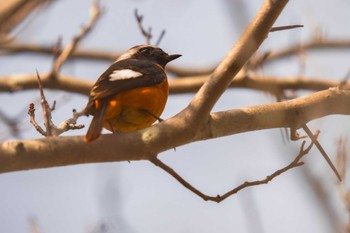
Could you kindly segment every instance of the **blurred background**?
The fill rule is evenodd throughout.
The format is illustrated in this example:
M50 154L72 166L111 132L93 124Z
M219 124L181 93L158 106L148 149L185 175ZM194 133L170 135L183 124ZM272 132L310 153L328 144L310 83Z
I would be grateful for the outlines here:
M169 233L190 232L240 232L244 233L261 232L344 232L348 219L348 212L334 175L318 151L314 148L303 160L307 165L290 170L266 185L247 188L219 204L204 201L186 189L173 178L147 161L81 165L0 174L0 232L36 232L49 233L72 232L78 233L95 232L165 232ZM101 2L103 14L89 35L79 45L79 49L121 53L132 46L145 43L134 16L135 7L144 17L144 26L151 27L155 39L164 28L167 32L160 45L166 52L182 54L181 58L173 62L171 66L189 69L208 69L216 66L235 42L258 10L263 1L218 0L137 0L119 1L105 0ZM288 141L282 128L247 133L190 144L162 153L159 158L174 169L193 185L208 195L222 194L246 181L262 179L292 161L299 150L302 141ZM295 0L288 3L275 25L303 24L304 28L271 33L262 46L260 52L277 51L299 44L312 42L316 38L350 40L348 17L350 2L345 0ZM52 46L61 38L63 46L70 42L75 34L88 22L91 1L81 0L53 0L28 16L11 34L18 43ZM343 80L349 70L350 50L343 47L305 51L300 55L284 58L267 64L259 71L260 75L272 75L278 77L313 77L320 79ZM26 109L30 102L36 103L38 121L42 125L39 90L0 94L1 106L0 141L43 137L30 125ZM10 55L0 49L0 76L24 74L45 73L51 70L53 57L49 54L17 53ZM311 130L321 129L319 140L334 162L339 138L347 136L350 129L349 116L329 116L309 123ZM228 89L212 111L218 111L275 102L275 97L251 89ZM72 108L82 109L87 102L87 96L54 90L44 90L49 103L58 101L52 117L57 124L71 117ZM95 81L112 61L81 59L71 59L63 65L61 73ZM162 118L167 119L186 107L194 93L170 96ZM67 132L63 135L83 135L87 129ZM18 133L10 127L6 118L12 119L18 128ZM81 117L78 122L88 125L91 118ZM307 95L310 91L296 91L298 96ZM0 5L7 1L1 0Z

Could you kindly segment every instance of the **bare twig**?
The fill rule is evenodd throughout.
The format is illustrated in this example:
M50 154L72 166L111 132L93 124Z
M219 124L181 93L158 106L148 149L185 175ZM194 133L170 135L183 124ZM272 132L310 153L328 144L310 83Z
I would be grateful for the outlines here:
M90 32L101 13L101 8L98 0L94 0L90 11L90 17L89 21L87 25L82 27L80 31L65 48L64 48L62 52L57 58L53 66L52 73L52 77L57 77L60 69L62 65L74 51L76 48L79 42Z
M55 110L56 105L56 101L53 102L53 106L51 108L47 102L44 93L43 88L39 74L37 72L37 75L39 87L41 98L41 102L44 118L44 124L47 130L43 130L38 124L35 120L35 116L34 111L35 111L33 102L30 104L28 113L30 116L30 121L39 133L46 137L53 136L58 136L63 133L69 130L83 129L84 125L80 124L77 125L77 120L80 116L84 115L84 112L76 112L76 110L73 110L73 117L63 122L57 127L52 121L52 117L51 113Z
M262 5L259 12L246 29L239 39L227 54L221 63L217 67L206 82L199 90L187 108L179 114L187 118L192 127L191 131L199 128L202 124L208 120L209 114L215 104L230 84L232 80L239 72L252 55L253 55L266 38L273 24L287 3L287 1L266 0Z
M152 37L151 30L152 30L150 26L148 30L147 31L144 27L142 23L143 23L143 15L142 15L138 13L138 9L135 9L134 13L135 15L136 20L139 28L142 34L145 38L146 40L146 44L149 45L150 45L150 41Z
M324 77L303 77L303 79L296 77L280 77L270 76L248 75L241 73L239 73L235 79L231 83L229 88L244 88L268 92L274 95L280 94L287 90L303 90L318 91L327 89L331 87L336 87L340 85L340 81L331 80ZM60 79L51 79L49 74L41 74L41 81L46 88L65 91L79 94L88 95L94 82L80 77L60 75ZM38 89L36 75L29 74L27 75L23 75L12 75L0 77L0 92L13 92L31 89ZM199 90L202 85L207 81L209 76L189 76L189 77L169 79L170 94L174 94L193 93ZM350 84L349 83L343 84L342 89L350 89Z
M30 122L35 128L38 132L44 136L46 136L46 133L36 121L35 118L35 108L34 103L30 103L28 113L30 117Z
M329 165L333 171L334 173L337 177L339 181L342 181L342 179L336 168L333 164L329 157L319 142L318 143L317 137L311 131L306 124L302 127L302 128L313 142L316 146L322 155Z
M283 30L288 30L296 28L304 27L304 25L286 25L288 26L284 26L272 27L270 30L270 32L282 31Z
M313 50L335 49L339 49L350 48L350 40L343 40L339 39L339 40L324 39L322 40L313 40L309 42L298 44L296 44L287 48L279 50L271 51L268 57L265 61L265 63L267 63L280 60L282 58L293 56L299 54L300 51Z
M156 157L151 158L148 160L172 176L185 187L206 201L211 201L219 203L220 202L246 188L250 187L269 183L271 181L278 176L284 173L293 168L298 167L304 164L304 163L300 161L302 157L308 154L314 143L312 141L309 146L305 150L305 141L303 141L298 154L294 160L289 164L283 168L276 171L264 179L255 181L247 181L222 195L212 196L207 195L203 193L197 189L185 180L171 168L164 163Z
M163 30L162 31L155 45L158 46L159 46L160 43L164 36L166 32L167 31Z
M74 108L73 111L73 117L69 119L66 120L60 124L57 128L57 133L55 134L59 135L67 131L71 130L75 130L84 128L84 125L82 124L77 124L77 122L78 118L86 114L84 113L86 112L77 112Z
M44 116L44 123L46 130L45 136L52 136L52 131L54 127L54 125L52 121L51 110L51 109L47 101L46 100L44 93L43 88L40 77L38 71L37 72L37 76L41 99L41 104Z

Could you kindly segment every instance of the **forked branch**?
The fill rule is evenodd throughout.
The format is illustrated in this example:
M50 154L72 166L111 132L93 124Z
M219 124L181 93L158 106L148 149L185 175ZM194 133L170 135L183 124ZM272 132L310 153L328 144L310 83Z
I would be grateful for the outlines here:
M39 133L46 137L54 136L58 136L63 133L69 130L81 129L85 126L81 124L76 124L79 117L85 113L81 112L79 113L73 110L73 117L67 120L62 123L57 127L52 120L52 113L55 109L56 102L54 101L52 108L49 105L44 94L44 88L42 84L41 79L37 72L37 76L40 93L42 110L43 111L44 119L45 130L36 122L35 117L35 108L34 103L30 103L28 113L30 117L30 122Z
M342 181L342 179L339 173L327 154L317 139L317 136L313 134L306 124L303 127L303 129L316 146L320 152L331 168L337 177L339 181Z
M183 185L186 188L206 201L211 201L219 203L231 196L236 194L240 191L246 188L254 186L266 184L268 183L278 176L292 169L300 166L304 164L301 160L306 154L308 154L314 144L312 140L307 148L305 148L306 141L303 141L298 154L293 161L286 166L274 172L270 175L266 176L266 178L260 180L252 181L247 181L240 185L225 193L221 195L214 196L210 196L203 193L193 186L188 182L184 179L170 167L164 163L159 159L157 157L153 157L148 160L159 167L170 175ZM317 137L317 135L314 136Z

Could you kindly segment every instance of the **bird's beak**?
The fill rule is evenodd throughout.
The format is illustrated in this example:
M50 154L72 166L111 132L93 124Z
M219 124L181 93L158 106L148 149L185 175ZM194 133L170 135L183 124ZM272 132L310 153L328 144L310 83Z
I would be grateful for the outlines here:
M178 58L182 56L183 55L176 54L172 54L174 55L167 55L166 59L167 63Z

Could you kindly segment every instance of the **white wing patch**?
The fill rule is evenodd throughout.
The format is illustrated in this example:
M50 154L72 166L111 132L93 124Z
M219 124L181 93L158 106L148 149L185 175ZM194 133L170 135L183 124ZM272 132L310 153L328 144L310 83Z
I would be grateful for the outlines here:
M112 72L109 76L109 80L112 81L128 79L131 79L139 77L143 75L142 73L129 69L124 69L120 70L116 70Z

